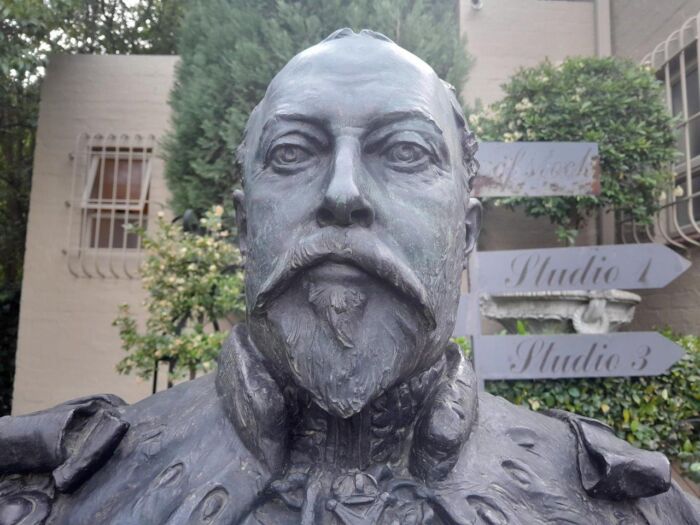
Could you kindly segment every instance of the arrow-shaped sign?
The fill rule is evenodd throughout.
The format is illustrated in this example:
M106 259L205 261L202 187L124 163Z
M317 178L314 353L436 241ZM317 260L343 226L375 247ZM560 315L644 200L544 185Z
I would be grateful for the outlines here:
M481 142L476 157L480 164L479 174L475 177L473 185L473 195L478 197L547 196L596 195L600 192L600 173L598 161L598 148L596 143L570 142Z
M480 292L494 294L503 293L564 290L641 289L663 287L690 267L690 262L666 246L655 243L614 245L526 250L496 251L478 252L478 286Z
M474 337L475 360L477 376L482 380L497 379L528 379L656 375L663 373L684 355L683 349L657 332L630 332L591 335L585 334L479 336Z

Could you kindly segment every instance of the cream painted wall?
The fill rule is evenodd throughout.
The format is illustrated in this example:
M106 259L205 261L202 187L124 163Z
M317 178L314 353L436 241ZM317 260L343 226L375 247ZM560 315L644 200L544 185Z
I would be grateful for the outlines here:
M135 377L118 375L114 366L124 356L116 328L111 326L119 303L127 302L138 308L144 296L139 280L107 278L77 278L69 273L65 253L69 212L65 202L69 200L73 167L71 157L79 133L152 133L162 139L169 122L168 94L172 84L176 56L52 56L42 91L27 236L13 405L13 413L20 414L44 408L74 397L102 392L115 393L131 403L150 393L150 384ZM155 159L150 200L165 203L168 197L162 174L163 162Z
M612 50L614 55L629 58L635 61L639 61L657 45L666 39L670 33L679 29L685 21L700 12L700 0L622 0L611 0Z
M596 54L595 10L593 1L493 0L484 0L482 10L471 9L469 0L460 0L460 30L467 39L467 49L475 59L468 81L462 91L464 100L472 105L478 98L486 105L496 101L502 94L499 86L519 68L533 66L547 58L556 63L569 56Z

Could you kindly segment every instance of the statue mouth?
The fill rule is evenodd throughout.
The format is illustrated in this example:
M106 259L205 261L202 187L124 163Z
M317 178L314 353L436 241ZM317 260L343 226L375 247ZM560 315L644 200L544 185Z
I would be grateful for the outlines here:
M361 285L366 283L370 275L356 265L340 260L331 255L319 263L303 272L306 277L313 281L327 281L342 284Z
M342 230L334 228L326 228L299 241L280 258L252 301L251 314L261 314L266 310L270 302L284 292L295 278L303 273L307 275L339 280L347 278L357 282L366 281L367 274L380 280L415 302L428 330L434 330L436 326L435 311L426 289L411 268L373 234L360 229Z

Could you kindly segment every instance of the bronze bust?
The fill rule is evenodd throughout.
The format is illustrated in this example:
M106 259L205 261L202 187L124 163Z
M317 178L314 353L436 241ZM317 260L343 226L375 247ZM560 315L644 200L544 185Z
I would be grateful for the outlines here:
M233 329L220 355L218 371L128 406L114 396L85 397L36 414L0 419L0 524L222 524L309 525L436 524L696 524L700 518L699 504L671 483L669 461L661 454L633 449L601 423L563 412L537 414L476 390L472 365L449 339L454 326L462 271L479 231L481 208L469 195L477 145L452 90L425 63L376 32L342 29L293 58L277 75L250 117L238 157L244 168L244 190L235 193L241 249L246 259L247 321Z

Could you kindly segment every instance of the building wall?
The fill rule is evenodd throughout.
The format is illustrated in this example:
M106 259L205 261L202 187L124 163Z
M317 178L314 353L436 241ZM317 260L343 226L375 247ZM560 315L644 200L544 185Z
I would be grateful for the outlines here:
M612 51L615 56L627 57L638 62L659 43L666 39L670 33L679 29L686 20L700 12L700 0L622 0L611 0L611 19Z
M115 365L124 356L117 331L111 324L117 313L117 305L126 302L138 308L144 296L139 280L108 278L77 278L69 272L65 253L70 209L66 203L70 201L76 137L82 133L141 133L163 137L169 121L168 94L172 84L176 56L55 56L50 60L42 90L27 235L13 406L13 413L20 414L40 409L71 398L98 392L111 392L132 403L150 393L150 384L133 376L123 376L116 373ZM168 197L163 178L163 162L154 159L150 201L165 203Z
M533 66L547 58L556 63L569 56L596 55L595 5L593 1L485 0L481 10L471 9L469 0L460 0L460 30L467 40L467 49L475 59L469 78L462 91L464 101L473 105L478 98L485 106L501 98L502 92L499 86L519 68Z

